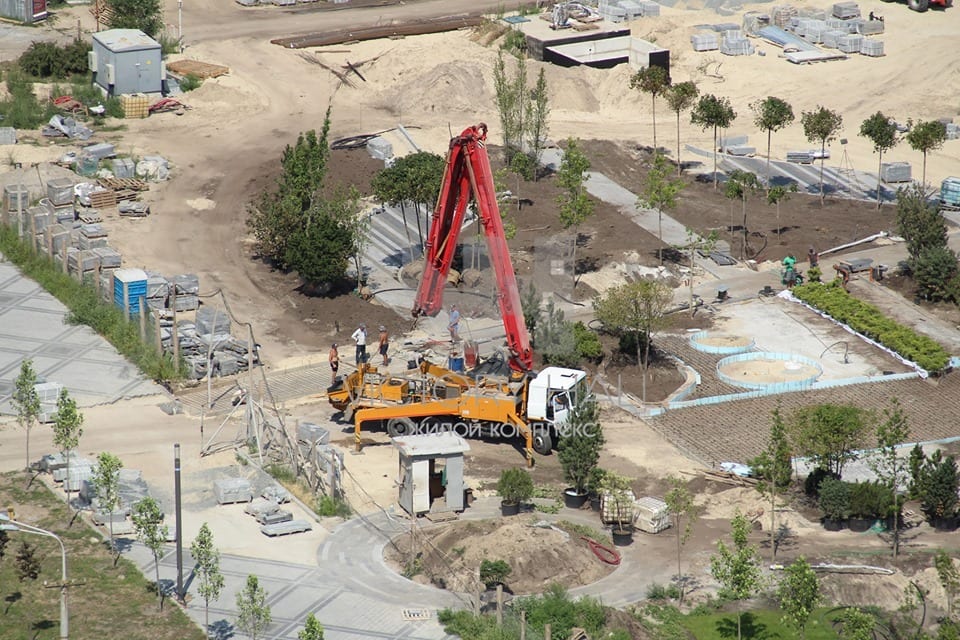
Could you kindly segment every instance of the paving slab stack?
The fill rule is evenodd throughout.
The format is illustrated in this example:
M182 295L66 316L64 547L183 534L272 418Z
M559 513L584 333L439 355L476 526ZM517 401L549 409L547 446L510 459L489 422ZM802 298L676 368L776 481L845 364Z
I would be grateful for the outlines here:
M845 31L830 29L832 30L825 31L822 35L822 43L825 48L838 49L840 38L847 37L847 32Z
M752 55L755 50L754 46L745 36L741 30L737 29L724 32L720 46L720 53L733 56Z
M251 502L254 495L249 481L241 478L227 478L214 481L214 491L218 504L228 504L242 502Z
M960 139L960 125L952 122L945 123L946 132L946 136L948 140Z
M710 31L701 31L691 36L691 41L694 51L700 52L718 50L720 46L720 39L717 33Z
M860 17L861 14L859 6L856 2L848 2L835 3L832 7L832 14L836 19L846 20Z
M786 155L786 161L791 163L806 164L812 164L815 158L813 152L807 151L788 151Z
M199 306L199 277L193 274L176 275L172 279L172 284L175 288L176 297L175 301L176 311L181 312L196 310Z
M862 20L858 23L859 27L859 33L862 35L876 35L884 33L885 27L885 22L877 20L868 20L864 21Z
M115 158L110 161L111 171L116 178L123 179L131 179L135 178L135 162L130 158Z
M625 12L626 20L634 20L643 17L643 11L641 5L633 0L618 0L617 3Z
M791 24L792 19L798 15L798 10L791 5L780 5L774 7L771 13L772 22L776 26L784 29L788 28Z
M12 127L0 127L0 145L11 145L17 143L16 129Z
M837 48L844 53L859 53L862 42L864 39L862 35L858 34L847 34L837 39Z
M883 41L867 38L865 38L861 41L860 54L870 57L882 57L884 54L884 45Z
M960 178L954 177L948 177L942 182L940 190L940 199L943 204L952 207L956 207L960 206Z
M65 179L61 178L48 181L47 186L47 198L41 202L49 208L59 222L65 222L75 219L74 194L74 183L69 179Z
M882 163L880 172L881 178L884 183L894 183L909 182L912 178L911 164L907 162L891 162L887 163Z
M40 404L40 413L38 421L42 423L52 422L57 412L57 404L62 388L61 384L54 382L44 382L35 384L35 388Z

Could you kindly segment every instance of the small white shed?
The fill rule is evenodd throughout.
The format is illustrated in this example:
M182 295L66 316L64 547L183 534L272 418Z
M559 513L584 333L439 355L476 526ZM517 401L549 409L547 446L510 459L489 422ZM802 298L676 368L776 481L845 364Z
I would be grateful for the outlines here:
M165 73L162 61L162 48L160 44L138 29L113 29L93 34L93 48L89 55L89 67L94 75L94 82L109 96L140 93L161 93Z
M461 512L465 507L464 453L470 449L469 444L455 432L397 437L393 441L399 452L399 504L406 511L414 516L430 512Z

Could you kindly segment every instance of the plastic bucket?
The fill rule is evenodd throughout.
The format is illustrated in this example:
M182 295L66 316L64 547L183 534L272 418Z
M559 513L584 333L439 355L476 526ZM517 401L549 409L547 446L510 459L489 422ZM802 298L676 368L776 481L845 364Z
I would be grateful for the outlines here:
M448 360L448 370L455 372L465 372L465 362L464 357L458 357L450 356Z

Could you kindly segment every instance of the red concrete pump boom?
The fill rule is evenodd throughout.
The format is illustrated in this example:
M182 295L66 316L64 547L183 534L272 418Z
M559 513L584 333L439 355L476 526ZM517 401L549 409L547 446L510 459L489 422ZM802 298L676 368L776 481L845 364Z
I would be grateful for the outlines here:
M414 317L421 315L434 316L442 310L443 292L452 263L465 212L471 198L475 200L497 282L497 301L506 333L512 370L529 372L534 364L528 331L523 318L518 287L498 207L492 172L485 144L488 125L481 123L467 128L458 136L451 139L442 186L432 220L426 247L426 263L413 310Z

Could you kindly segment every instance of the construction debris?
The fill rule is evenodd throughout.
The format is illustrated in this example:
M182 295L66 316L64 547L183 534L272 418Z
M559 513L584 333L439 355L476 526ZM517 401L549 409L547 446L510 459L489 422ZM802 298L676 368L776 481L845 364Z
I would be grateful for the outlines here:
M181 76L193 75L203 80L214 78L229 74L230 70L229 67L192 60L178 60L178 61L166 63L166 67L168 71Z

